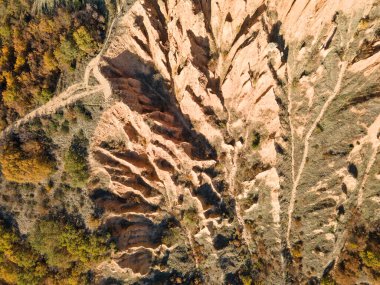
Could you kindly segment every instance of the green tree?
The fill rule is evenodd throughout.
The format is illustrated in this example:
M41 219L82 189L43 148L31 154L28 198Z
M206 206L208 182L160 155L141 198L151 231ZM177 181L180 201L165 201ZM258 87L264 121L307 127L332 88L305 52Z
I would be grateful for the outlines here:
M48 52L45 52L43 56L43 66L46 72L48 73L57 70L57 66L58 64L52 53Z
M87 148L89 143L82 130L78 134L73 137L71 144L67 153L64 159L64 166L65 170L69 175L73 186L80 187L84 186L88 178L88 167L87 160L88 152Z
M91 35L88 31L83 25L76 30L73 34L74 39L79 49L88 54L92 53L97 49L97 45L95 41Z
M31 233L27 238L22 238L17 228L13 225L5 225L4 221L0 218L0 284L6 283L12 285L38 285L43 284L66 285L78 285L87 284L86 277L86 273L98 263L107 257L109 253L108 238L105 236L99 236L93 233L87 231L83 228L78 228L66 221L60 220L42 220L38 221Z
M82 270L88 270L95 264L105 258L108 253L108 248L106 245L107 238L87 233L85 230L76 228L70 224L57 221L48 220L44 220L37 223L35 229L30 236L30 240L32 247L45 256L49 266L57 268L61 270L66 270L74 267L78 267Z
M54 51L54 55L56 59L58 62L59 67L62 69L67 70L71 69L78 55L78 50L75 46L72 41L64 38L58 48Z
M14 228L7 226L0 220L0 279L10 284L25 285L41 284L41 282L48 272L47 266L43 263L40 255L30 247L26 240L22 239L18 233Z

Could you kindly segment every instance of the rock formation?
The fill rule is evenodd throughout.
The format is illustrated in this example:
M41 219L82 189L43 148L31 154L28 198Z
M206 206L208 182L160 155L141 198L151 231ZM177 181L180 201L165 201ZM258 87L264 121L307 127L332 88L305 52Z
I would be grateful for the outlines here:
M380 163L378 152L380 120L380 3L376 1L297 0L293 1L225 0L212 1L202 0L146 0L136 2L128 12L120 18L109 46L101 60L101 71L110 83L117 102L104 112L91 143L92 198L105 212L103 224L111 229L120 250L112 264L116 272L131 282L139 280L158 280L170 272L176 272L184 280L202 280L202 284L240 284L238 280L260 280L267 284L310 284L337 270L344 249L353 229L353 220L360 218L369 227L379 219ZM356 281L376 282L373 274L358 272Z

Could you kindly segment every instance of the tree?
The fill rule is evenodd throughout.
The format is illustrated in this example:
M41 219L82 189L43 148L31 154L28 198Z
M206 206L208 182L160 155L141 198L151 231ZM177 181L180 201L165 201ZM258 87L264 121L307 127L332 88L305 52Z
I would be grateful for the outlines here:
M66 155L64 160L65 164L65 171L68 173L72 183L75 186L79 187L83 187L88 178L88 169L87 160L88 152L87 147L89 142L82 131L73 137L70 147Z
M83 25L76 30L73 34L74 39L80 50L84 51L85 53L90 54L94 52L97 48L97 44L88 31Z
M88 233L83 229L79 229L68 223L54 220L43 220L38 222L34 230L30 236L30 242L33 248L42 254L46 256L48 265L52 267L56 267L60 270L67 270L74 267L78 267L82 272L88 270L96 263L104 259L108 252L108 248L106 244L107 238Z
M51 158L49 154L44 151L42 146L39 147L40 151L27 153L19 146L13 144L9 144L4 146L1 152L0 156L1 170L5 178L9 181L20 183L38 183L48 178L55 170L55 161Z
M61 72L71 72L79 61L89 53L94 53L104 36L104 26L105 22L103 16L106 12L97 1L71 0L4 0L0 0L0 109L4 109L7 118L15 119L26 114L36 107L44 103L54 95ZM32 4L40 13L30 13Z
M68 70L72 67L78 55L78 51L74 44L73 44L71 40L65 39L63 39L60 45L54 52L55 57L61 69Z
M34 285L41 284L42 279L45 277L48 271L47 266L42 261L40 254L31 248L27 241L21 238L19 233L13 227L7 226L0 220L0 281L2 280L9 284L26 285Z
M49 52L45 52L43 56L43 65L44 69L46 72L47 73L58 70L57 69L57 66L58 64L53 54Z
M87 272L108 256L109 252L108 237L89 232L84 228L79 228L68 222L68 220L58 219L45 219L38 221L29 236L25 237L21 236L15 224L6 223L0 217L0 284L6 283L12 285L38 285L43 284L66 285L77 285L88 284L87 279Z

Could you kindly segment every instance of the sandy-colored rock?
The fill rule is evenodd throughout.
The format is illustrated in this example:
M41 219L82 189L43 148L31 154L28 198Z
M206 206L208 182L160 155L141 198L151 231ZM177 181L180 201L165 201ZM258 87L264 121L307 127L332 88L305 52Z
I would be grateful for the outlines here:
M167 245L170 264L182 254L186 265L177 264L176 270L185 275L196 269L201 271L205 284L220 284L248 276L250 280L263 281L267 284L314 284L331 270L339 270L329 265L338 264L355 211L379 211L379 205L374 197L380 194L377 171L380 123L379 68L380 4L376 1L336 1L328 0L262 1L258 0L208 1L140 0L119 20L114 37L103 57L101 71L111 84L113 93L120 101L105 112L92 141L93 177L99 170L108 172L105 188L116 197L102 204L108 214L104 218L105 225L116 216L139 215L151 221L151 232L157 227L165 233L173 229L165 223L169 216L176 221L176 243ZM123 214L117 204L134 195L137 210L126 205ZM163 238L148 246L161 250L167 239ZM150 229L140 226L142 239L148 238ZM137 256L140 263L142 256L137 248L125 261ZM119 228L115 235L121 235L126 229ZM144 274L152 274L144 264ZM212 243L218 236L218 246ZM367 280L375 278L368 273ZM174 269L164 266L162 270ZM136 246L145 246L136 241Z

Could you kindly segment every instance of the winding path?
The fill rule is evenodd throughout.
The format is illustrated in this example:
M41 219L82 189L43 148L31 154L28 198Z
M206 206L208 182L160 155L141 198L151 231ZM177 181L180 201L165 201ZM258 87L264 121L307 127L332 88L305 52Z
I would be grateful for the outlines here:
M70 105L83 98L98 92L103 92L105 99L108 99L112 94L112 92L110 84L100 71L99 65L101 57L105 50L115 24L122 13L121 7L125 1L123 1L121 5L117 4L117 13L110 25L102 48L97 55L87 65L84 72L83 81L75 84L69 87L64 91L51 99L50 101L34 110L11 124L0 133L2 138L12 130L15 129L39 116L47 115L55 113L60 108ZM89 81L91 74L97 80L98 84L94 85L89 85Z

